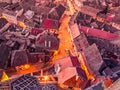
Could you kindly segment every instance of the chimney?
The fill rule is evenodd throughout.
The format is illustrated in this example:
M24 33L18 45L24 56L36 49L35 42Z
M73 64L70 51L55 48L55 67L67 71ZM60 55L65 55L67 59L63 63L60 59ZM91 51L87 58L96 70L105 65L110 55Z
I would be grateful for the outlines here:
M48 42L48 47L51 47L51 41Z
M45 39L45 47L47 47L47 41Z

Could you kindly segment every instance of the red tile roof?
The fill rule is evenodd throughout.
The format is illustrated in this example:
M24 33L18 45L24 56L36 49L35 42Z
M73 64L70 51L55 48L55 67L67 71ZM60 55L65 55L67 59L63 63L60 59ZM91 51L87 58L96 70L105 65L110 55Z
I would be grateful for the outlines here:
M50 19L45 19L43 23L43 27L47 29L58 29L60 25L59 21L57 21Z
M46 28L50 29L51 27L52 29L52 25L53 21L49 19L45 19L43 26Z
M44 30L37 28L32 28L31 30L31 34L36 36L37 35L40 33L42 33Z
M85 33L85 34L96 37L108 40L112 40L116 38L118 36L115 34L111 33L97 29L91 28L84 26L79 27L82 29L79 29Z

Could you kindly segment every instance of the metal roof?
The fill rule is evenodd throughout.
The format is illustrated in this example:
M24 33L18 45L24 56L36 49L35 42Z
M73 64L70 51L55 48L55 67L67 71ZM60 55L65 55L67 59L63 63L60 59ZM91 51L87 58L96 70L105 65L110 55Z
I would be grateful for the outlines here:
M24 75L22 76L15 81L11 84L12 88L12 90L39 90L37 89L31 89L33 88L37 88L39 84L37 78L27 75Z

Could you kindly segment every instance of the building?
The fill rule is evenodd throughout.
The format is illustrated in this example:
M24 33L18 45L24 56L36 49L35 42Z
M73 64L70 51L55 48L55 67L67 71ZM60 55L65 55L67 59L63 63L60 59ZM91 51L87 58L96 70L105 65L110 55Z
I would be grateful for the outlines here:
M61 71L68 67L80 67L80 65L77 57L75 56L76 57L70 56L62 58L61 59L55 60L54 64L55 63L56 70L58 67L59 65L60 67L60 71Z
M108 40L112 40L118 37L117 34L115 34L104 31L92 28L91 28L84 26L80 26L80 30L84 32L86 34L90 36L92 36L104 39Z
M92 45L83 50L85 56L84 56L86 64L87 64L87 68L91 68L89 69L93 71L92 72L96 75L99 75L99 70L103 63L103 60L97 47L96 44L92 44Z
M115 90L113 89L119 90L120 89L119 85L120 83L120 79L118 79L118 80L114 82L111 86L106 89L107 90Z
M0 29L1 29L9 22L4 18L0 18L0 24L1 22Z
M71 38L72 40L80 35L81 31L80 33L79 27L76 22L75 24L73 21L70 21L69 26L70 30L69 31L71 35ZM72 22L74 23L71 23Z
M45 59L45 53L40 52L42 53L36 52L32 52L34 53L29 53L28 55L28 59L29 61L27 62L32 63L37 63L39 61L44 61Z
M52 19L45 19L43 22L43 27L47 29L54 29L58 30L60 26L60 22L56 20Z
M10 22L17 24L17 14L15 12L11 11L10 11L6 9L7 10L4 10L3 14L2 12L2 16L3 16Z
M0 24L1 22L0 28L0 32L1 34L5 32L6 30L7 32L7 29L10 25L6 19L4 18L0 18Z
M32 28L30 34L36 36L39 34L40 34L44 33L44 29L40 28L42 29L36 28Z
M24 15L28 20L32 19L34 15L34 11L29 10L25 12Z
M28 59L27 52L24 50L16 50L12 52L11 61L11 66L15 67L18 66L23 65L28 63Z
M18 79L11 83L11 88L12 88L12 90L27 90L28 89L28 90L38 90L38 85L39 85L39 82L38 82L37 78L33 77L34 76L24 75L20 77ZM33 88L34 88L34 89ZM36 89L35 88L36 88Z
M108 40L100 39L100 38L96 38L96 37L89 36L87 37L89 44L97 43L96 44L101 51L101 49L105 49L105 51L110 51L110 52L114 52L117 53L119 55L120 54L119 51L120 51L120 47L119 47L119 39L116 38L115 40L109 41ZM113 43L116 42L117 44ZM105 44L104 42L106 42ZM118 45L117 44L118 44Z
M63 5L62 6L61 4L51 9L48 14L48 18L54 20L58 20L59 21L63 14L66 9Z
M36 0L36 2L40 4L40 5L44 7L45 6L46 6L51 2L53 1L51 0L47 0L49 1L43 0Z
M36 47L40 48L44 50L48 49L47 50L55 51L53 50L58 50L59 46L59 39L57 37L50 33L45 33L41 35L41 34L38 35L36 41Z
M77 87L82 89L85 88L85 87L87 83L87 78L85 72L79 67L68 67L66 68L59 73L58 76L58 82L61 83L62 83L69 86L70 87Z
M0 0L0 2L12 3L11 2L11 0Z
M10 59L11 48L4 44L1 44L0 46L0 50L3 52L0 52L0 58L1 56L0 61L0 68L5 69L7 68L8 64L8 63Z
M104 87L102 82L100 82L92 86L85 89L86 90L105 90L105 87Z
M89 46L89 44L85 35L83 34L85 33L81 33L80 35L73 39L75 40L73 41L77 51L80 52L85 49Z
M17 17L22 15L23 11L23 8L18 4L20 3L16 3L11 5L10 5L3 11L2 16L6 18L9 22L17 24Z
M55 60L54 64L55 62L55 71L57 76L58 74L58 82L61 83L62 83L71 87L81 87L82 89L86 87L85 86L87 82L87 78L85 73L81 68L77 57L75 56L69 56L67 57L56 60Z
M97 13L101 10L88 6L84 6L86 5L82 6L80 10L79 11L85 14L89 15L93 17L96 17Z
M73 44L75 47L75 48L78 52L82 52L81 51L89 46L89 44L86 37L84 33L80 31L79 25L76 24L78 23L73 23L75 22L69 24L70 29L69 33L70 31L71 38L73 42ZM71 20L70 22L72 22Z
M16 13L17 15L15 16L21 16L22 15L24 10L20 5L19 3L15 3L10 5L6 8L6 9L10 11L12 11Z
M31 10L32 7L35 6L36 1L34 0L28 1L30 0L22 0L20 3L20 4L22 7L23 8L24 8L25 13L27 10Z
M23 1L21 0L12 0L13 5L15 3L17 3Z

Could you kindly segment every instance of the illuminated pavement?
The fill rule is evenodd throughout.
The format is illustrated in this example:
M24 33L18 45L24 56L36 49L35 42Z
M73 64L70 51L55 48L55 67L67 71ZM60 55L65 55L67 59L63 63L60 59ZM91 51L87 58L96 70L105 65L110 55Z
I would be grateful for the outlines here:
M33 72L37 72L41 70L41 69L46 70L54 66L53 65L52 63L47 63L46 65L42 63L38 63L40 62L37 63L33 65L30 65L30 67L26 69L20 69L16 71L18 72L8 70L6 71L8 76L11 77L15 78L13 77L15 76L19 76L24 74L28 74Z
M66 51L66 50L70 50L70 51L73 55L74 50L71 39L70 34L68 31L68 23L70 19L70 17L68 16L64 16L62 19L62 23L60 28L59 31L59 36L58 36L60 39L60 44L58 52L58 54L54 56L53 60L55 60L69 55L68 54Z
M66 50L70 50L70 53L73 55L75 55L75 53L72 43L70 33L68 31L69 28L68 25L70 18L71 18L70 15L73 15L75 11L70 1L71 0L67 0L67 3L70 9L69 10L71 11L66 11L64 16L63 17L61 21L61 25L59 29L59 34L60 44L59 48L58 53L55 57L54 55L53 61L54 60L65 57L66 56L68 56L68 52L67 54Z

